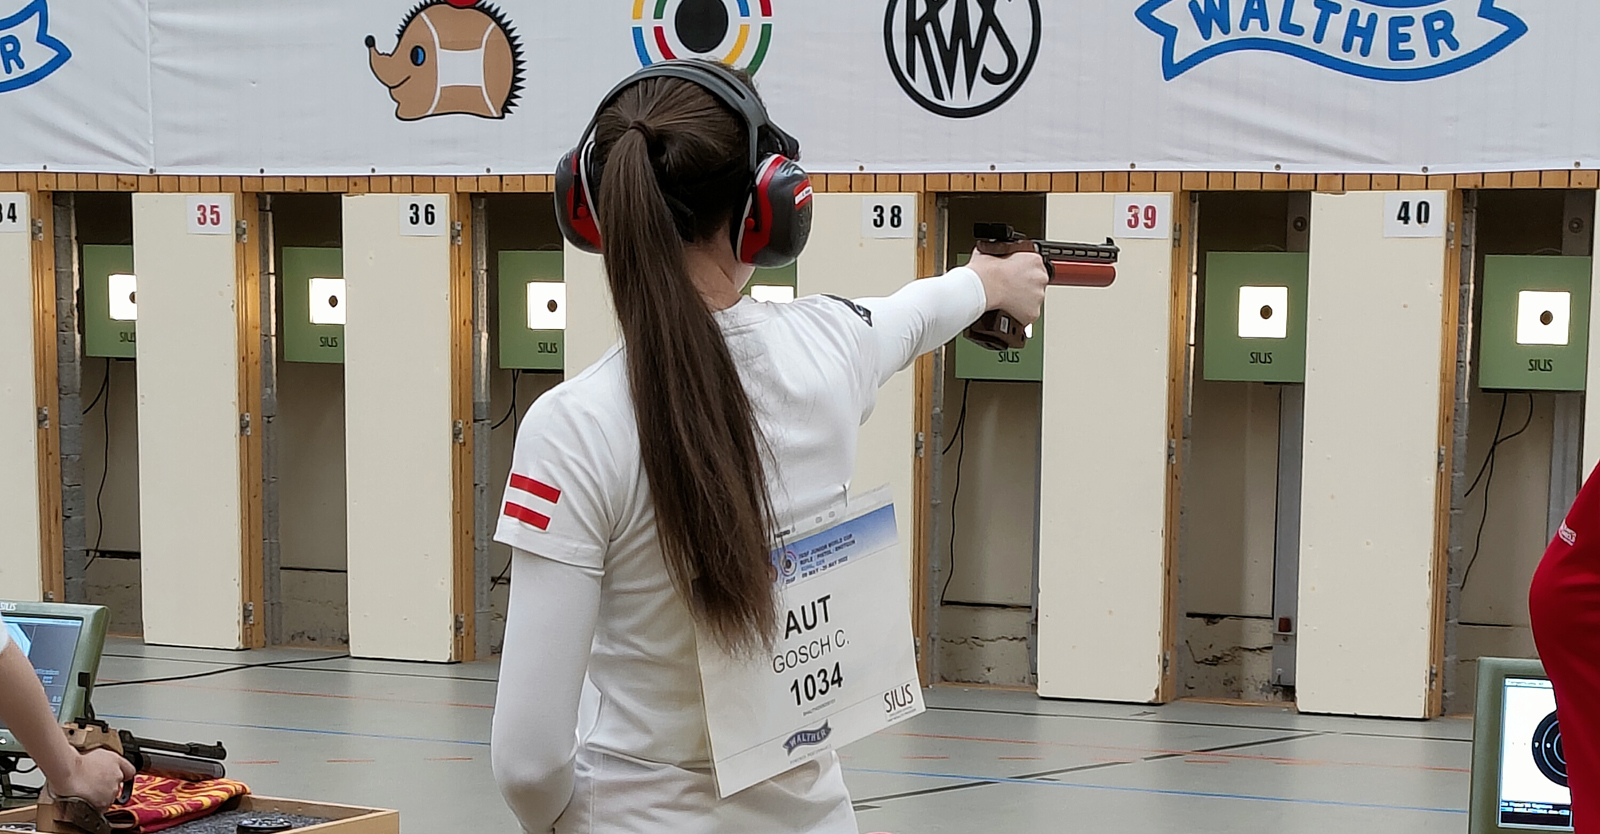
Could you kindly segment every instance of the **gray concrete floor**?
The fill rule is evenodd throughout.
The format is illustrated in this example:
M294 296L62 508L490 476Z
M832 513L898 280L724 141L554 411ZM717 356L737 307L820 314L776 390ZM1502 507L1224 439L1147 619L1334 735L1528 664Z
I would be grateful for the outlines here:
M940 687L929 692L927 714L848 748L841 754L863 831L908 834L1089 831L1134 834L1141 832L1458 832L1465 831L1472 730L1468 719L1411 722L1302 716L1284 708L1182 703L1159 707L1042 701L1025 693ZM102 688L95 697L100 716L148 738L224 742L232 755L228 770L257 793L398 809L407 834L518 831L492 783L488 745L496 666L492 663L440 666L336 658L315 650L278 649L241 653L155 647L113 638L101 667L101 683L191 674L243 663L313 659L302 665L246 669L197 679Z

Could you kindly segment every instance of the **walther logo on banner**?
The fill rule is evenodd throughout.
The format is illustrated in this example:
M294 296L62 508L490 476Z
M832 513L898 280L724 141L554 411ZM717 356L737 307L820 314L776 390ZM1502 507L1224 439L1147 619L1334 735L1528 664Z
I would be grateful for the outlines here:
M17 12L0 20L0 93L20 89L41 81L68 61L72 54L65 44L48 34L49 12L46 0L34 0Z
M887 55L899 85L917 104L934 113L953 118L975 117L992 111L1011 98L1026 83L1041 45L1041 13L1039 0L889 0L883 31Z
M1385 81L1418 81L1454 74L1486 61L1523 36L1529 28L1518 16L1498 6L1498 0L1148 0L1135 13L1144 25L1164 38L1163 69L1169 81L1206 61L1234 51L1269 51L1290 55L1352 76Z

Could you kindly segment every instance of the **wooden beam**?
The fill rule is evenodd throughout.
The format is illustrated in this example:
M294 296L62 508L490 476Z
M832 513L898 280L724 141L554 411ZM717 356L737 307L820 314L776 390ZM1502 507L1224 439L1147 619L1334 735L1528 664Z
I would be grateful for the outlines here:
M1026 175L1026 190L1030 192L1047 192L1051 191L1052 175L1048 173L1031 173Z
M1455 188L1464 190L1469 189L1478 189L1483 187L1484 175L1480 174L1460 174L1455 177Z
M241 642L244 648L260 648L266 645L266 613L264 539L262 412L263 391L261 337L262 321L258 194L232 195L238 210L235 217L247 228L244 240L236 242L236 312L238 348L238 393L241 411L250 416L253 430L239 433L239 457L241 533L241 575L243 602L256 614L244 621Z
M472 203L471 191L460 191L451 198L452 213L461 230L450 250L451 400L453 425L462 427L461 441L452 445L452 474L453 612L458 623L452 655L454 660L465 662L475 660L477 628L475 598L475 546L473 376Z
M1072 193L1077 191L1078 187L1078 175L1075 173L1053 173L1051 176L1051 184L1050 191L1058 193Z
M1484 174L1483 182L1483 188L1488 189L1508 189L1512 187L1512 174L1509 172L1492 172Z
M1130 186L1130 173L1125 171L1105 172L1103 179L1103 187L1106 192L1126 193Z
M1216 172L1208 175L1207 182L1207 189L1215 191L1230 191L1235 190L1236 178L1235 174L1227 172Z
M66 602L65 587L62 477L60 461L60 413L54 232L53 193L33 191L29 193L31 219L42 226L42 233L32 240L33 321L35 402L36 408L46 408L49 419L36 429L36 451L40 536L41 596L45 601Z
M1400 175L1398 186L1400 190L1421 190L1429 188L1428 178L1424 175Z
M1000 178L1000 190L1004 192L1021 192L1027 190L1027 175L1022 173L1003 173Z
M999 174L995 173L980 173L975 176L975 190L979 192L997 192L1001 190L1001 178Z
M1262 186L1262 174L1259 172L1241 172L1236 175L1235 182L1235 189L1242 191L1252 191L1261 190Z
M901 191L901 176L897 174L880 174L875 176L874 188L877 193L895 193Z
M1440 384L1437 440L1443 455L1436 478L1435 525L1433 545L1431 651L1434 668L1444 668L1446 643L1451 513L1453 489L1453 457L1458 452L1453 441L1458 377L1461 272L1462 264L1460 244L1453 238L1448 240L1443 280L1442 340L1440 358ZM1433 676L1428 695L1426 717L1437 717L1443 713L1443 676ZM1464 206L1461 192L1452 190L1448 198L1449 229L1459 228L1463 220Z
M1078 176L1078 185L1077 190L1080 192L1100 192L1104 190L1104 177L1102 172L1081 172Z
M1151 171L1132 171L1129 176L1129 190L1138 193L1147 193L1156 191L1156 173Z
M949 174L931 174L926 176L924 183L924 190L932 192L948 192L952 190L951 177Z
M1264 190L1283 191L1290 189L1290 177L1286 174L1274 172L1263 174L1263 184L1262 186Z
M1160 192L1176 192L1182 189L1182 174L1179 172L1157 172L1155 182L1155 191Z
M1187 342L1190 301L1190 252L1186 236L1193 234L1193 225L1189 220L1190 200L1185 192L1177 192L1172 199L1173 219L1180 236L1172 250L1169 296L1168 434L1170 455L1165 487L1165 531L1163 551L1164 592L1161 643L1164 651L1173 650L1181 636L1171 632L1179 620L1179 579L1181 568L1180 528L1183 502L1184 428L1189 370ZM1157 694L1157 701L1166 702L1176 698L1178 663L1165 666Z
M1574 189L1594 189L1600 186L1600 171L1590 170L1577 170L1572 173L1570 187Z
M902 174L900 177L900 188L902 191L915 193L927 191L925 175L919 174Z
M933 495L932 488L935 457L931 440L924 444L924 452L913 459L912 532L912 609L913 631L923 649L918 656L919 677L924 685L931 685L929 659L936 648L931 644L930 619L931 606L938 604L931 597L929 586L929 555L934 543L931 538ZM932 354L925 354L916 361L914 368L914 429L918 436L931 439L934 435L933 421L935 380ZM917 258L917 277L930 277L936 274L940 255L931 244L920 247ZM937 216L939 194L924 191L919 197L919 215L927 222Z
M1523 171L1512 173L1512 188L1519 189L1526 189L1539 188L1541 180L1540 172L1536 171Z
M1343 181L1345 191L1367 191L1372 190L1372 175L1356 174L1344 175Z
M1541 187L1547 189L1567 189L1570 184L1570 172L1563 170L1552 170L1542 172L1541 177Z

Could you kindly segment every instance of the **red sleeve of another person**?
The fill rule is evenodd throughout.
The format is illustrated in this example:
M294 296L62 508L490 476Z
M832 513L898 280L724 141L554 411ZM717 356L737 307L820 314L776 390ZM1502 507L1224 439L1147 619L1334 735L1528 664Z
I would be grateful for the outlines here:
M1533 580L1530 596L1531 620L1538 651L1555 689L1564 751L1573 798L1573 818L1578 834L1600 834L1600 478L1592 474L1578 497L1557 537L1552 541Z

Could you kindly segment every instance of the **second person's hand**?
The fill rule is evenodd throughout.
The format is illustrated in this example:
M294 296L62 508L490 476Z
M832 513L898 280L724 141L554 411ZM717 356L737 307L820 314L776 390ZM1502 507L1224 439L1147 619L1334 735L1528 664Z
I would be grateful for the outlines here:
M1001 258L974 251L968 264L978 275L985 290L988 310L1001 310L1024 326L1030 325L1040 317L1048 283L1048 273L1040 255L1030 252L1016 253Z

